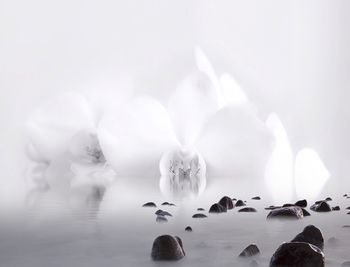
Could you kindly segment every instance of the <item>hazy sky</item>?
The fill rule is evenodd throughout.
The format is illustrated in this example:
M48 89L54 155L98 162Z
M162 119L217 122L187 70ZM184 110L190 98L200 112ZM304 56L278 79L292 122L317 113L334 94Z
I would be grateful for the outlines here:
M309 146L317 150L325 164L334 176L348 181L347 175L350 145L349 106L350 94L348 89L350 62L350 38L349 1L295 0L287 1L273 0L211 1L207 0L189 1L91 1L65 0L56 2L40 0L28 1L0 1L0 121L2 125L0 133L1 143L0 160L2 168L0 191L0 200L9 201L15 196L13 189L20 184L23 164L23 124L32 110L47 98L63 90L81 88L97 80L105 85L109 80L118 86L127 88L130 81L141 91L165 97L175 81L183 77L193 66L192 54L194 45L200 45L207 53L218 72L227 71L236 77L259 110L264 120L271 111L279 115L287 131L294 151Z

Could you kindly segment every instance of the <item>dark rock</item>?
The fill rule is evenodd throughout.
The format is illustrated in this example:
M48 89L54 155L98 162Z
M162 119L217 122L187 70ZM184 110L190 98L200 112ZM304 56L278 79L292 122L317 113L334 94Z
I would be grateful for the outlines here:
M289 203L284 204L282 207L292 207L296 205Z
M227 212L227 211L226 207L223 206L218 203L216 203L212 205L209 210L209 213L222 213Z
M303 208L307 207L307 200L303 199L305 200L300 200L295 203L295 206L299 206L299 207Z
M253 256L260 253L260 251L257 246L256 244L251 244L245 248L239 255L239 257L248 257Z
M161 215L158 215L156 218L156 222L160 223L164 223L168 222L167 218Z
M142 207L157 207L155 203L153 202L148 202L144 204L143 203Z
M346 208L346 209L350 209L350 206Z
M163 235L156 238L153 243L151 255L152 259L156 261L173 261L182 259L185 255L185 253L183 249L182 242L180 238L171 236L169 235Z
M332 207L332 211L339 211L340 209L340 207L338 206L334 206L336 207Z
M346 261L342 263L341 266L342 267L350 267L350 261Z
M282 208L279 206L268 206L270 207L266 207L265 210L273 210L277 208Z
M346 194L344 194L343 197L348 197L348 195Z
M311 244L302 242L292 242L288 243L283 243L276 251L273 255L270 261L270 267L310 267L312 266L317 267L321 267L325 266L325 261L323 252L317 247Z
M188 225L185 229L185 231L190 232L192 232L193 231L191 227L189 226Z
M303 217L303 212L301 208L296 206L291 206L293 207L285 207L273 209L267 216L267 219L273 219L277 218L282 219L280 218L291 219L302 219Z
M331 208L329 204L325 201L321 201L317 203L316 203L310 207L310 209L316 212L330 212L331 210Z
M206 209L202 208L198 208L197 211L204 211Z
M318 228L313 225L309 225L305 227L302 232L297 235L291 242L304 242L309 243L316 246L322 250L323 250L324 246L324 240L321 232Z
M164 202L160 205L170 205L170 203L168 202Z
M327 201L332 201L332 198L328 197L324 200Z
M201 213L196 213L198 214L195 214L191 217L194 218L207 218L207 216L206 215Z
M253 197L252 200L261 200L260 196L255 196L257 197Z
M348 212L347 215L350 215L350 212Z
M235 204L236 207L245 206L246 204L241 200L237 200L237 202Z
M233 205L232 199L227 196L223 196L225 197L222 197L220 201L217 203L224 207L228 210L233 209L234 207L234 203Z
M154 213L157 215L164 216L168 216L172 217L172 216L169 212L165 211L158 209L160 210L158 210Z
M246 208L243 208L237 211L240 212L256 212L258 211L254 208L248 207L244 207Z
M304 217L311 216L311 215L306 209L302 208L301 207L303 214Z

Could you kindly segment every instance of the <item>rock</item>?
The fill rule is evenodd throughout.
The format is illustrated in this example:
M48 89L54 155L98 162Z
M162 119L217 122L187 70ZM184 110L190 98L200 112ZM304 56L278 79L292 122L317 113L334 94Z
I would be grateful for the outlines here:
M336 207L332 207L332 211L340 211L340 207L338 206L334 206Z
M303 214L304 217L308 216L312 216L311 215L306 209L302 208L301 207Z
M343 225L342 228L350 228L350 225Z
M170 205L170 203L168 202L164 202L160 205Z
M232 201L237 201L237 199L236 198L232 198Z
M237 211L240 212L256 212L258 211L254 208L248 207L244 207L246 208L243 208Z
M253 197L252 200L261 200L260 196L255 196L257 197Z
M191 227L192 226L187 226L185 229L185 231L190 232L192 232L193 231Z
M167 218L161 215L158 215L156 218L156 222L159 223L164 223L168 222Z
M280 218L291 219L302 219L303 217L303 212L301 208L296 206L291 206L293 207L285 207L273 209L267 216L267 219L273 219L277 218L282 219Z
M300 200L295 203L295 207L296 206L303 208L307 207L307 200L303 199L304 200Z
M233 209L234 207L234 203L233 205L232 199L227 196L223 196L225 197L222 197L220 201L217 203L224 207L228 210Z
M323 250L324 246L324 240L321 232L318 228L313 225L307 225L303 230L303 231L296 236L294 238L291 242L304 242L309 243L316 246L322 250Z
M325 201L321 201L317 203L316 203L310 207L310 209L316 212L330 212L331 210L331 208L329 204Z
M142 207L157 207L155 203L153 202L148 202L144 204L143 203Z
M350 261L346 261L342 263L341 266L342 267L350 267Z
M348 197L348 195L346 194L344 194L343 197Z
M207 216L206 215L201 213L196 213L198 214L195 214L191 217L194 218L207 218Z
M257 246L256 244L251 244L245 248L239 255L239 257L248 257L253 256L260 253L260 251Z
M237 202L235 204L236 207L245 206L246 204L241 200L237 200Z
M223 206L218 203L216 203L212 205L209 210L209 213L222 213L227 212L227 211L226 207Z
M202 208L198 208L197 211L204 211L206 209Z
M328 197L324 200L327 201L332 201L332 198Z
M325 261L323 252L317 247L311 244L302 242L292 242L288 243L283 243L276 251L273 255L270 261L270 267L310 267L312 266L317 267L321 267L325 266Z
M346 208L346 209L350 209L350 206Z
M348 212L347 215L350 215L350 212Z
M182 259L185 255L183 248L181 239L179 237L175 237L168 235L163 235L156 238L153 243L151 254L152 259L156 261L174 261Z
M157 215L164 216L168 216L172 217L172 216L169 212L165 211L158 209L160 210L158 210L154 213Z
M289 203L284 204L282 207L292 207L296 205Z
M273 210L277 208L282 208L279 206L275 206L271 205L271 206L265 208L265 210Z

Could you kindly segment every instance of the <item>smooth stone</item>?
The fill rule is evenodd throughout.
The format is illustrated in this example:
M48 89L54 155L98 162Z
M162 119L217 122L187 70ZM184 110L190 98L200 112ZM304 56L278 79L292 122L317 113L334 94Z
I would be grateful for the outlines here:
M195 214L191 217L194 218L207 218L207 216L206 215L201 213L196 213L198 214Z
M350 212L348 212L347 215L350 215Z
M254 208L250 207L247 207L243 208L237 211L240 212L256 212L258 211Z
M266 207L265 210L273 210L277 208L282 208L279 206L268 206L270 207Z
M303 231L296 236L294 238L291 242L304 242L309 243L316 246L322 250L323 250L324 246L324 239L320 229L319 229L313 225L307 225L303 230Z
M303 242L292 242L288 243L283 243L276 251L273 255L270 261L270 267L310 267L312 266L317 267L321 267L325 266L325 260L323 252L317 247L311 244Z
M190 232L192 232L193 231L191 227L192 226L187 226L185 229L185 231Z
M301 207L303 214L304 217L311 216L311 215L306 209L302 208Z
M332 201L332 198L328 197L324 200L327 201Z
M346 194L344 194L343 197L348 197L348 195Z
M260 196L255 196L257 197L253 197L252 200L261 200Z
M332 211L340 211L340 207L338 206L334 206L336 207L332 207Z
M223 196L225 197L222 197L218 203L219 204L224 207L228 210L230 210L234 208L234 205L231 198L227 196Z
M167 218L161 215L158 215L156 218L156 222L159 223L164 223L168 222Z
M330 212L331 210L331 208L329 204L325 201L321 201L317 203L316 203L310 207L310 209L316 212Z
M157 207L155 203L153 202L148 202L144 204L143 203L142 207Z
M164 205L169 206L175 206L175 204L168 202L164 202L160 205L166 206Z
M156 261L174 261L182 259L185 255L181 239L179 237L175 237L168 235L163 235L156 238L153 243L151 254L152 259Z
M239 255L239 257L250 257L256 255L260 253L260 251L257 246L256 244L251 244L245 248Z
M303 199L304 200L300 200L294 203L296 204L293 205L303 208L307 207L307 200Z
M164 216L168 216L172 217L172 216L169 212L165 211L158 209L160 210L158 210L154 213L157 215Z
M346 209L350 209L350 206L346 208Z
M197 211L204 211L206 209L202 208L197 208Z
M246 204L241 200L237 200L237 202L235 204L236 207L245 206Z
M227 211L226 207L223 206L218 203L216 203L212 205L209 210L209 213L222 213L227 212Z
M274 218L281 219L301 219L305 216L303 216L303 212L301 208L296 206L291 206L293 207L287 207L277 208L271 211L270 212L267 216L267 219L276 219Z

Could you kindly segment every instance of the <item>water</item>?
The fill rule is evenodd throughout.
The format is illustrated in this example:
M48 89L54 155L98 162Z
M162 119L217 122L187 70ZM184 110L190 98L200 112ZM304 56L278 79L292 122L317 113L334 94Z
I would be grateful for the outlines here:
M350 223L350 215L346 215L345 207L350 206L350 200L339 196L333 196L332 206L340 205L342 210L324 214L312 212L312 216L296 221L266 221L267 211L263 208L271 204L262 195L262 200L258 201L246 198L248 206L256 207L258 213L238 213L238 207L225 214L210 215L205 219L191 219L197 208L204 207L206 215L211 203L220 200L206 195L196 200L189 200L174 207L160 206L160 202L167 201L158 195L153 194L136 198L137 192L133 194L121 194L126 191L118 182L108 190L99 208L93 212L81 206L66 206L65 202L51 196L43 197L40 204L34 208L23 209L20 214L8 216L2 220L0 227L0 266L9 267L72 266L76 267L103 266L192 266L210 267L215 266L249 266L251 259L246 260L238 259L239 253L249 244L256 243L261 251L260 255L255 258L260 266L268 266L271 255L282 242L290 240L308 224L313 224L321 229L325 240L325 248L326 266L338 266L343 262L350 259L349 251L350 243L350 229L341 226ZM186 254L185 258L177 262L153 262L150 257L153 240L161 234L177 235L182 238ZM168 223L160 224L155 222L155 208L142 208L141 205L147 201L156 201L159 208L166 210L172 214ZM326 241L333 236L339 241L336 245L331 245ZM193 227L193 232L184 232L187 225Z

